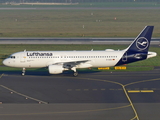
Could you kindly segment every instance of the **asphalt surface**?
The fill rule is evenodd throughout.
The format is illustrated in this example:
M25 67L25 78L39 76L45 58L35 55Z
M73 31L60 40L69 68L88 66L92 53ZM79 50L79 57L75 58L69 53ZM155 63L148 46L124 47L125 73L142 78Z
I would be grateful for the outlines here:
M21 73L17 72L5 72L1 71L0 86L0 118L7 120L18 120L23 118L25 120L45 120L43 119L52 120L54 119L59 120L100 120L108 119L106 120L130 120L134 118L137 120L159 120L160 100L160 69L156 67L156 69L152 71L140 72L91 72L80 72L78 77L73 77L70 73L66 72L62 74L58 75L49 75L48 72L26 72L26 76L21 76Z

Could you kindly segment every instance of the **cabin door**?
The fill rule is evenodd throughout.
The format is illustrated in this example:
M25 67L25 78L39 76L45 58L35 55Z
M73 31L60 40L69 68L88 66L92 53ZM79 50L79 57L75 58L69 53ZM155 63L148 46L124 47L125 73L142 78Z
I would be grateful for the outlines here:
M20 58L20 62L23 63L25 62L26 58L26 53L25 50L22 54L21 52Z

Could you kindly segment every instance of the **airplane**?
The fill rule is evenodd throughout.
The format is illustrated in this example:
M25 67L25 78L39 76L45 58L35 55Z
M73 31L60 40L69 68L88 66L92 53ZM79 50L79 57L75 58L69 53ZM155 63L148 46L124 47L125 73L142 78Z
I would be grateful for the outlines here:
M49 73L52 74L59 74L66 70L72 70L73 72L73 76L78 76L77 68L81 68L102 67L106 67L117 66L126 64L143 60L153 57L154 57L158 54L155 52L150 52L148 51L150 44L151 39L154 26L145 26L145 27L141 32L130 45L126 49L122 50L116 50L108 49L101 51L93 51L95 50L87 51L27 51L25 50L20 52L14 53L4 60L3 63L6 66L13 67L22 68L22 75L25 75L26 70L24 69L29 68L39 68L48 67Z

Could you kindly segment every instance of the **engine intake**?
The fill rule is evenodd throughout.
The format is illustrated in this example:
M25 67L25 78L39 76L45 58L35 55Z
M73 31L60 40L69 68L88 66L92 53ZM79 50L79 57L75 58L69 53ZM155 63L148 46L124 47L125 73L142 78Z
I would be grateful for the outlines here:
M49 68L49 73L52 74L58 74L62 73L64 69L62 65L49 65L48 70Z

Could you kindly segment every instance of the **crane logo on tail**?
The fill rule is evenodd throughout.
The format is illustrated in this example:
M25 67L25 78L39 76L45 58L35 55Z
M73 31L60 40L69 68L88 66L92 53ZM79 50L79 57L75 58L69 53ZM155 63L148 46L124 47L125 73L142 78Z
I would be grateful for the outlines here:
M140 37L138 40L137 38L136 45L139 50L146 50L144 49L148 48L149 44L148 40L144 37Z

